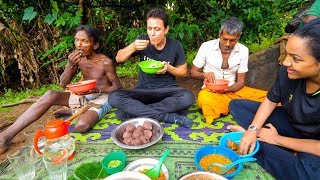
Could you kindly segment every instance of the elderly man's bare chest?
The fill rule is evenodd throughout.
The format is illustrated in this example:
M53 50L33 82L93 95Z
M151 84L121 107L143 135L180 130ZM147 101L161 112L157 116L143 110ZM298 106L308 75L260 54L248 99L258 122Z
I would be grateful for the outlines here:
M229 60L230 54L230 53L227 54L223 53L222 54L222 60L221 69L228 69L229 67L228 58Z

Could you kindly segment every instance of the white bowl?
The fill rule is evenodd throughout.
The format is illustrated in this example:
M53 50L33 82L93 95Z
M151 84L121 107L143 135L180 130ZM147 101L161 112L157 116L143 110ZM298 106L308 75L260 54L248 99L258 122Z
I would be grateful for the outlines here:
M164 133L163 128L159 122L153 119L149 118L138 117L140 118L136 118L130 119L122 123L116 128L112 131L111 136L112 139L114 143L123 148L128 149L140 149L148 147L158 142L162 137ZM152 130L153 134L150 142L142 145L132 146L125 144L121 141L123 141L123 137L122 136L125 131L126 127L130 124L135 125L133 126L143 125L144 121L150 121L148 122L152 123Z
M149 180L151 179L147 176L141 173L132 171L121 171L123 172L119 172L111 175L104 179L105 180Z
M133 171L138 172L147 169L149 169L155 166L158 162L158 160L151 158L144 158L132 162L125 167L124 171ZM164 164L163 162L161 169L161 170L164 174L166 178L166 180L169 180L169 174L168 170Z
M208 180L227 180L226 178L222 176L211 172L205 171L197 171L189 173L188 173L181 176L178 180L192 180L197 179L201 180L199 179Z

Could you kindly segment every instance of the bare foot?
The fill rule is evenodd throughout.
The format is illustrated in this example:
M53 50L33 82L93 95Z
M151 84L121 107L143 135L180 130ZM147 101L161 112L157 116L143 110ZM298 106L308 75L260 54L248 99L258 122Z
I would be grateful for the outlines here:
M228 125L227 128L229 130L233 132L246 132L246 131L243 127L239 126L232 125Z
M6 141L1 139L0 142L0 154L3 154L4 153L9 149L10 143L6 142Z
M59 109L53 112L52 114L56 119L59 118L64 117L62 116L67 116L72 115L72 110L69 108L63 108Z

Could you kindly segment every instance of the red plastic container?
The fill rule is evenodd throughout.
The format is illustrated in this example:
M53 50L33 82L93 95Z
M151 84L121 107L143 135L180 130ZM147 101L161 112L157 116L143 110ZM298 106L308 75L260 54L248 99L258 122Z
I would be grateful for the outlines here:
M227 89L228 87L229 81L224 79L216 79L215 78L214 83L209 83L207 79L206 80L205 78L204 83L206 87L206 88L217 91L221 91Z
M66 86L71 92L75 94L79 94L87 92L95 88L96 84L96 80L87 80L78 82L70 84L69 84Z

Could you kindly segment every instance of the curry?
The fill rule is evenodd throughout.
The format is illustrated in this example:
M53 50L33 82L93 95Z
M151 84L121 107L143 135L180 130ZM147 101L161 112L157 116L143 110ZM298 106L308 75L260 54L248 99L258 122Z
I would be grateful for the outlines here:
M200 166L205 170L207 170L220 174L221 170L222 171L221 167L217 166L210 166L210 169L209 166L210 164L215 162L216 163L225 164L229 164L233 162L228 158L222 155L218 154L211 154L204 156L200 161ZM231 173L235 171L235 167L233 167L225 174L227 174Z
M227 147L236 152L236 153L240 155L241 154L240 151L240 146L236 143L233 141L229 139L228 139L227 143Z
M160 176L158 178L154 179L151 178L151 180L166 180L166 178L165 174L161 171L160 172ZM142 169L144 170L139 170L140 173L143 173L147 171L149 169Z

